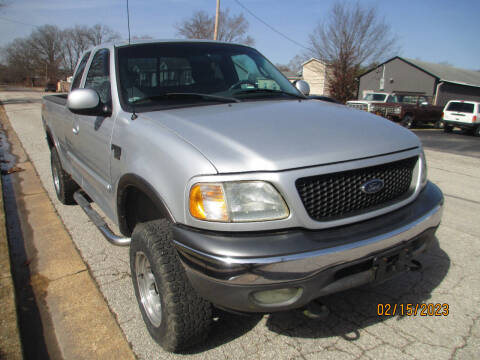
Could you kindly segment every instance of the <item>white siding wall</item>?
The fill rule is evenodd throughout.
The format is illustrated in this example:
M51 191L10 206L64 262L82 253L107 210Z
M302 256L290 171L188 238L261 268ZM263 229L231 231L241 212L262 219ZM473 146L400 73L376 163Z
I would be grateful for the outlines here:
M310 93L317 95L324 95L328 96L328 86L327 82L326 77L325 65L321 62L315 59L313 59L307 63L303 67L303 79L309 83L310 87Z

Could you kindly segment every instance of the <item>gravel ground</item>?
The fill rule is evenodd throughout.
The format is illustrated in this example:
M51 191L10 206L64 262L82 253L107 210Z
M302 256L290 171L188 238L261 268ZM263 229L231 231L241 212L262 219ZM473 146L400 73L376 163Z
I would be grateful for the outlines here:
M330 310L330 316L323 321L311 321L296 311L247 318L223 314L216 322L208 341L200 347L180 355L167 354L151 340L142 321L133 292L128 261L128 249L115 247L106 242L78 206L63 206L56 199L51 180L48 148L45 141L40 116L40 98L42 93L16 91L12 92L0 92L0 99L4 104L11 122L71 236L136 354L141 359L168 359L172 358L213 359L259 358L264 359L313 359L317 358L354 359L384 358L407 359L476 359L480 358L480 261L480 225L477 219L480 212L480 192L478 186L480 179L480 164L478 158L428 150L429 176L445 193L445 208L443 222L437 233L438 244L429 254L422 256L423 269L418 272L411 272L375 287L366 286L327 297L323 300ZM449 305L449 316L382 317L377 315L377 306L378 304L439 303Z

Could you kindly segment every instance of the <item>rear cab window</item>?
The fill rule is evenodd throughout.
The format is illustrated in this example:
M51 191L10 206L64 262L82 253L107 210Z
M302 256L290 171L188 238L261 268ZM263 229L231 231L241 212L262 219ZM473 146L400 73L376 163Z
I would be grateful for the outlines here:
M474 113L474 103L460 102L450 102L446 110L447 111L455 112L468 113Z

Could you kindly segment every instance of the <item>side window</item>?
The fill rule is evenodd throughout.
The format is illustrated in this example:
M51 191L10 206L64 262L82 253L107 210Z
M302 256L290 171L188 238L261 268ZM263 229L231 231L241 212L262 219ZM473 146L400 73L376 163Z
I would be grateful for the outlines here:
M87 52L81 60L73 79L71 86L71 90L73 90L79 87L80 83L85 67L90 55L90 52Z
M399 102L396 95L389 95L386 102L391 103L397 103Z
M89 89L93 89L97 91L101 100L105 104L111 104L111 90L110 86L109 63L109 49L101 49L96 52L90 65L84 87Z

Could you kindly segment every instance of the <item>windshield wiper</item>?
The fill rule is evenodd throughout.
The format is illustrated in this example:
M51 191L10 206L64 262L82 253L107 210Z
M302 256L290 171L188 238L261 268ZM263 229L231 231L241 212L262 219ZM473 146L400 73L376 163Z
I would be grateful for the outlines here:
M151 101L164 99L175 98L193 98L209 100L213 100L226 103L237 102L235 103L241 102L240 100L232 97L226 97L208 94L198 93L186 93L180 92L182 93L167 93L156 95L146 97L134 100L130 103L137 103L145 101Z
M233 93L235 94L239 94L258 93L262 92L273 93L282 94L304 99L306 99L306 97L304 96L295 94L281 90L267 89L268 88L263 89L257 88L253 88L255 89L248 89L240 90Z

